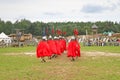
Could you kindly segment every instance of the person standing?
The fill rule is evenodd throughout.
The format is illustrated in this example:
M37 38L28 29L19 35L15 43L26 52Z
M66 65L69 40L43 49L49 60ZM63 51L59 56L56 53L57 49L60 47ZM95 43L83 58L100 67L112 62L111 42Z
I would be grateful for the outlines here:
M66 40L61 36L59 36L60 40L59 40L61 47L60 45L61 49L61 53L63 53L66 49Z
M43 58L47 56L48 57L52 56L51 55L50 48L47 42L47 37L45 36L43 37L42 38L42 39L39 43L36 50L36 54L37 58L41 58L42 60L42 62L46 62L47 61Z
M56 47L57 52L56 57L59 55L61 55L61 45L59 39L59 37L55 37L54 39Z
M80 46L78 42L77 41L73 35L71 39L72 40L68 43L67 52L67 57L71 57L71 61L75 61L75 57L80 57L81 56L80 53Z
M48 41L47 41L50 48L51 53L52 57L51 55L50 59L54 57L52 56L55 56L57 53L56 45L54 40L53 40L51 35L50 34Z

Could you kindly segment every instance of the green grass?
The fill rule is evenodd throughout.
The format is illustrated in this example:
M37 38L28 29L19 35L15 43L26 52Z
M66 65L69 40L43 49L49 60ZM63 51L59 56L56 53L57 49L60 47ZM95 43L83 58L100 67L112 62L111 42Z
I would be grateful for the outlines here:
M84 51L96 51L107 52L116 53L120 53L120 46L81 46L81 50Z
M0 58L0 80L119 80L120 78L120 66L119 61L120 63L120 58L118 57L97 57L93 59L93 57L82 57L74 62L69 61L69 59L65 58L65 61L64 59L60 59L62 56L56 59L51 60L51 61L47 59L48 62L44 63L41 63L40 60L35 58L35 56L26 56L20 55L22 56L1 56L4 58Z
M112 57L99 56L93 57L87 56L83 56L79 58L74 62L71 62L66 56L66 54L64 54L55 59L49 60L46 58L47 63L41 63L41 60L36 58L36 56L35 55L31 56L22 54L16 55L4 55L6 54L26 52L35 52L35 47L23 47L21 48L0 48L0 80L120 80L120 57ZM111 52L113 50L116 54L116 50L118 51L118 53L120 52L118 48L120 47L114 47L118 49L116 49L115 49L112 47L81 47L81 50L84 51L93 51L97 50L98 51L102 51L107 50ZM108 50L110 49L112 49L112 50ZM102 49L105 48L104 50Z
M82 46L81 44L81 51L96 51L107 52L116 53L120 53L120 46ZM36 48L35 46L30 46L28 47L10 47L4 48L0 48L0 54L3 53L14 53L27 52L35 52Z
M34 46L30 46L28 47L12 47L0 48L0 54L5 53L14 53L27 52L32 52L36 50L36 47Z

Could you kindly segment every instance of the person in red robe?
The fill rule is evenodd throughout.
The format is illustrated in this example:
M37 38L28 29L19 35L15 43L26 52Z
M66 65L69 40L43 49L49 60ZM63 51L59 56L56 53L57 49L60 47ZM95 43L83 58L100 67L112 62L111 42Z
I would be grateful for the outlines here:
M59 39L61 51L62 54L66 49L66 40L61 36L59 36L60 41Z
M55 41L53 40L51 35L50 34L48 41L47 41L50 48L50 49L52 56L51 58L58 53L57 52Z
M76 52L76 56L79 57L81 56L80 51L80 45L76 38L75 39L77 45Z
M67 52L67 57L71 57L71 61L74 61L75 59L75 57L80 57L81 56L80 53L80 46L76 39L74 38L76 37L72 37L70 42L68 43Z
M60 51L62 54L64 50L63 39L62 41L62 36L59 36L59 43L60 47Z
M56 48L57 52L56 57L59 55L61 55L61 45L59 41L59 37L55 37L54 39L56 46Z
M37 58L41 58L42 60L42 62L46 62L44 58L44 57L48 56L49 58L51 55L50 48L47 42L47 39L45 35L42 39L42 41L40 41L38 45L36 50L36 54Z
M64 52L66 49L66 41L64 37L61 39L63 40Z

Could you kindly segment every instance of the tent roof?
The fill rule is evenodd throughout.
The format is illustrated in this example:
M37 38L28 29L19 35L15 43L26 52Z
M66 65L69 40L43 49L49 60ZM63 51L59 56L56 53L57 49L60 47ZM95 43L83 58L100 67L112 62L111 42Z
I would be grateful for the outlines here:
M109 34L109 33L113 34L115 32L111 31L107 31L109 32L103 32L103 34Z
M92 29L97 29L99 27L94 24L92 27Z
M0 37L1 39L6 38L11 38L9 37L3 32L0 34Z

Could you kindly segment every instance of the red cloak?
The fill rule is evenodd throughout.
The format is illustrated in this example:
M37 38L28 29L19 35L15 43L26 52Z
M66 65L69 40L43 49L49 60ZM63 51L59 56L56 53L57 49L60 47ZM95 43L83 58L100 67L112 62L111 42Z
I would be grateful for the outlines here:
M47 42L48 41L40 41L37 47L36 54L37 58L48 56L51 56L50 48Z
M63 42L64 52L66 49L66 41L67 40L63 39L62 38Z
M55 41L51 39L52 40L49 40L47 41L50 48L52 54L57 54L57 51Z
M76 56L80 57L80 47L79 43L75 40L73 40L68 43L67 54L68 57L76 57Z
M61 46L60 48L61 45L59 41L60 40L55 40L55 41L57 52L58 55L61 55Z
M60 41L61 53L63 53L66 49L66 41L63 39L60 40Z

